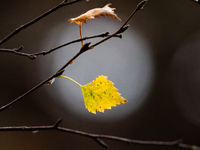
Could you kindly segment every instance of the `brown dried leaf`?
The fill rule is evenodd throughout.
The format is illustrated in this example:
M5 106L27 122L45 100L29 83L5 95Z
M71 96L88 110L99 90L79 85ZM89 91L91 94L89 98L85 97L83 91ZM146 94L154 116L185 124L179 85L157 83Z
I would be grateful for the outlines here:
M122 20L114 13L115 8L112 8L108 7L112 4L110 3L106 5L102 8L98 8L92 9L81 15L75 18L72 18L68 20L70 23L74 23L74 22L80 25L82 23L86 23L86 20L93 19L95 19L95 17L99 18L101 16L107 16L115 18L120 21Z

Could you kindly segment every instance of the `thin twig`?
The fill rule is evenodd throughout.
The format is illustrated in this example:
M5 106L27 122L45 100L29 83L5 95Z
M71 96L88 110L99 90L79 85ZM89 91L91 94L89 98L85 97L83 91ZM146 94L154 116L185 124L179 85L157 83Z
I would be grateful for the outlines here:
M63 132L65 132L87 137L92 138L99 144L103 147L107 148L109 146L101 139L108 139L116 141L120 141L126 143L136 144L143 145L164 146L177 147L184 149L196 150L200 150L200 147L199 147L195 145L191 145L183 143L183 141L179 139L180 140L170 141L152 141L136 140L122 137L109 135L95 134L90 133L72 129L67 128L63 127L60 127L60 125L63 120L61 119L59 119L56 123L52 125L42 126L22 126L0 127L0 131L2 132L9 131L38 131L51 130L55 130Z
M51 49L47 51L39 52L31 54L37 56L42 55L46 55L54 51L64 47L71 44L82 41L90 39L102 37L103 38L109 36L109 32L104 32L106 33L103 33L92 36L85 37L75 40L72 41L61 45L57 47ZM113 37L123 38L122 37L122 35L118 34Z
M51 53L52 52L53 52L59 49L74 43L79 42L85 40L101 37L103 38L107 36L109 36L109 32L104 32L106 33L102 33L97 35L81 38L80 38L76 40L71 41L56 47L46 51L38 52L30 54L28 53L20 52L21 49L23 49L23 47L11 49L0 48L0 52L5 52L12 53L23 56L27 57L33 60L37 58L38 56L43 55L43 56ZM115 37L122 38L122 35L120 34L116 35L115 36Z
M74 40L70 42L66 43L54 48L50 49L51 50L40 52L34 53L32 54L38 56L41 55L46 55L54 51L64 47L71 44L85 40L96 38L101 37L105 38L103 37L109 36L109 32L104 32L106 33L102 33L97 35L81 38L80 38L76 40ZM119 35L115 36L121 38L121 36Z
M60 75L64 72L64 70L61 70L57 71L57 72L46 79L31 89L14 100L9 103L5 105L0 108L0 112L10 107L21 99L34 91L40 87L45 84L50 80L51 80L56 77Z
M12 49L8 49L0 48L0 52L4 52L17 54L18 55L27 57L31 59L35 59L38 57L35 55L26 53L22 52L21 52L17 49L16 48ZM19 47L22 48L24 47Z
M133 16L138 10L142 9L145 4L148 0L144 0L138 4L136 8L130 16L125 22L119 29L118 31L104 39L91 46L88 46L92 43L87 43L83 45L83 46L77 54L72 58L64 65L54 74L49 77L31 89L27 92L23 94L19 97L9 103L5 105L0 108L0 112L8 108L14 104L15 103L22 99L24 97L31 93L46 83L50 80L58 76L59 75L61 75L64 71L65 68L69 65L78 57L83 53L89 50L94 48L94 47L111 38L118 34L120 34L124 32L128 27L129 26L125 26L127 23ZM62 73L60 73L61 71Z
M78 2L83 0L74 0L70 2L67 2L67 0L62 1L59 5L58 5L47 11L41 15L30 21L24 24L17 28L3 39L0 41L0 45L4 43L10 39L15 35L24 29L40 20L53 12L64 6L65 6Z

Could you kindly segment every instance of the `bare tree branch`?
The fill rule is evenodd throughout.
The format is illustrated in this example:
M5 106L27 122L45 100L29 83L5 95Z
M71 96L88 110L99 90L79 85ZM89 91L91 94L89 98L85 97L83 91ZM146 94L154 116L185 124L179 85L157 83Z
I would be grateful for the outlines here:
M69 0L65 0L58 5L47 11L41 15L30 21L24 24L17 28L3 39L0 41L0 45L4 43L10 39L18 33L24 29L40 20L53 12L64 6L65 6L78 2L83 0L74 0L70 2L66 2Z
M67 128L63 127L60 127L60 125L62 121L62 119L59 119L55 124L46 126L18 126L4 127L0 127L0 131L2 132L9 131L40 131L49 130L53 130L70 133L91 138L92 138L100 145L105 148L109 147L108 146L102 139L108 139L116 141L120 141L126 143L143 145L147 145L162 146L176 147L184 149L196 150L200 150L200 147L199 147L195 145L191 145L183 143L183 141L179 139L180 140L170 141L150 141L136 140L122 137L116 136L106 135L98 134L94 134L77 130Z
M56 47L51 49L47 51L38 52L30 54L28 53L26 53L19 51L23 49L23 46L22 46L18 48L10 49L0 48L0 52L5 52L12 53L23 56L27 57L33 60L37 58L38 56L43 55L43 56L51 53L52 52L53 52L63 47L67 46L71 44L85 40L91 39L94 38L102 37L103 38L109 36L109 32L106 32L104 33L92 36L82 38L75 40L69 42ZM119 35L115 35L115 37L123 38L122 37L122 36L120 33Z
M31 89L14 100L9 103L5 105L0 108L0 112L8 108L23 98L37 89L48 82L50 80L51 80L64 72L64 69L69 65L78 57L83 53L89 50L94 48L94 47L111 38L118 34L119 34L125 31L125 30L129 27L125 25L128 23L128 22L138 10L142 9L145 4L148 0L144 0L138 4L136 8L133 12L129 17L119 29L119 30L111 35L96 43L91 46L88 46L92 43L86 43L75 56L68 61L65 65L60 68L57 72L46 79Z
M51 49L50 50L36 53L34 53L32 54L37 56L40 55L45 55L50 53L56 50L66 46L77 42L81 42L81 41L90 39L95 38L102 37L103 38L109 36L109 32L106 32L104 33L92 36L80 38L81 39L74 40L72 41L59 46ZM115 35L115 37L123 38L122 37L122 35Z

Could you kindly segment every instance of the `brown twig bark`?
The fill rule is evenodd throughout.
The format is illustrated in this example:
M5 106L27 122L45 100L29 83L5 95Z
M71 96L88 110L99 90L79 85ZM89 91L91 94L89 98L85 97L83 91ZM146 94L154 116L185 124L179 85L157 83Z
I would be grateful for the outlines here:
M59 126L61 125L62 119L59 119L56 123L52 125L42 126L22 126L0 127L0 131L2 132L9 131L40 131L49 130L53 130L70 133L91 138L92 138L100 145L105 148L109 147L108 146L102 139L106 139L123 142L126 143L143 145L162 146L176 147L184 149L196 150L200 150L200 147L199 147L195 145L191 145L183 143L183 141L179 139L174 141L152 141L136 140L122 137L116 136L106 135L98 134L94 134L77 130L67 128Z

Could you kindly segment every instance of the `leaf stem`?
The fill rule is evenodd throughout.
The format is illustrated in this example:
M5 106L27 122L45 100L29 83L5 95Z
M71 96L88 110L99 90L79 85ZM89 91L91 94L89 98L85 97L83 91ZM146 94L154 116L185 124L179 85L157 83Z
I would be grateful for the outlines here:
M82 32L81 25L83 24L79 24L80 37L82 39ZM81 41L82 46L82 48L84 44L83 41Z
M66 76L60 75L61 76L57 76L60 77L65 78L73 82L79 86L81 87L83 86L76 81L71 78Z

